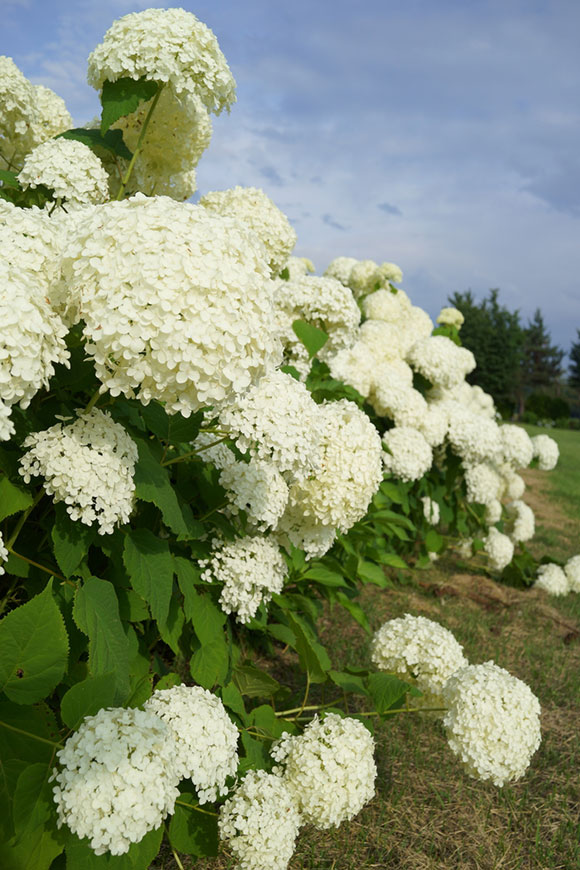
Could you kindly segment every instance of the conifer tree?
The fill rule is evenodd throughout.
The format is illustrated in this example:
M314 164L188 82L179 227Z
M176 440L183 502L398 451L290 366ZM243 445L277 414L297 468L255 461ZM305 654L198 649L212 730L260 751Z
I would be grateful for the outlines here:
M570 386L580 390L580 329L577 329L577 341L573 343L569 354L570 360L570 369L569 382Z

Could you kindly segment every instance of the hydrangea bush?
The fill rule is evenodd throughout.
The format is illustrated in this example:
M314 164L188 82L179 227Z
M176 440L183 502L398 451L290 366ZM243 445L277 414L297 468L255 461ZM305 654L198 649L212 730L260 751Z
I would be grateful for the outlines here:
M101 95L102 117L75 130L62 100L46 88L32 85L9 58L0 58L0 571L0 755L6 811L0 819L2 864L18 870L62 867L146 869L162 848L194 856L215 855L221 839L241 868L286 868L302 825L326 828L347 822L374 797L373 726L400 710L437 713L470 775L500 784L522 777L539 742L539 704L529 689L492 663L470 665L449 631L412 614L381 627L369 645L370 671L337 672L317 633L317 621L327 603L344 607L370 635L369 621L356 598L362 584L388 585L385 569L422 568L444 550L471 551L491 570L556 594L580 590L579 558L539 568L525 548L535 526L518 471L532 462L547 471L557 463L557 446L546 435L530 440L519 427L499 425L492 399L465 379L476 362L459 340L460 314L443 308L436 325L399 287L403 273L394 263L339 257L317 278L310 260L290 256L297 238L287 219L263 191L242 187L205 193L198 206L184 202L195 190L195 168L212 135L209 113L231 108L236 84L212 31L182 9L149 9L116 21L89 58L89 81ZM273 677L266 662L283 645L296 652L300 701ZM341 708L354 690L365 707L355 719ZM313 684L333 695L327 705L309 703ZM512 713L515 702L526 706L523 726Z

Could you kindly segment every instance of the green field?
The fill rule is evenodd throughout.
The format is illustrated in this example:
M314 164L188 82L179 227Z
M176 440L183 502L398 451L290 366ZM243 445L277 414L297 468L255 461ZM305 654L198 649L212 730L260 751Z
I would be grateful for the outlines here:
M324 832L303 828L289 870L359 870L364 867L391 870L579 870L580 860L580 595L554 599L539 591L514 589L495 583L473 567L472 571L450 559L441 559L430 570L411 573L406 584L385 591L367 586L361 598L374 630L385 620L408 612L436 620L454 632L472 664L492 659L529 684L541 701L543 742L523 780L502 789L468 778L448 749L441 725L424 714L398 716L377 728L377 796L355 819L337 829ZM530 488L524 497L533 502L537 520L536 555L542 555L551 541L562 560L580 552L580 432L548 430L561 446L560 464L553 473L525 472ZM342 613L327 613L323 637L339 667L344 664L369 665L367 636ZM234 867L225 854L214 860L181 859L184 870ZM169 853L164 864L154 865L174 870L178 865ZM545 430L526 426L531 435Z

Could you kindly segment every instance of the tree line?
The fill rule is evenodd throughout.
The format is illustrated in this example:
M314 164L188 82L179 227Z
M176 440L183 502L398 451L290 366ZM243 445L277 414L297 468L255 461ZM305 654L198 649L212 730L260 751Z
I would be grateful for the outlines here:
M477 361L477 367L467 379L491 394L502 415L522 417L526 411L536 413L538 417L569 417L579 404L580 382L580 328L569 352L570 364L567 376L562 364L566 352L553 343L539 307L524 326L518 310L511 311L499 301L499 289L490 289L488 296L478 303L471 292L456 292L448 297L450 303L462 313L465 319L461 332L462 344L473 352Z

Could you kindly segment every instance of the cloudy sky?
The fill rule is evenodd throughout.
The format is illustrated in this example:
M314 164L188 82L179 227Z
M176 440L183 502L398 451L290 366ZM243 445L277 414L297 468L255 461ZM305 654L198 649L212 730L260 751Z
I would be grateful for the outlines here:
M199 192L242 184L262 187L290 218L299 235L296 253L311 258L321 273L333 257L343 255L396 262L404 271L404 287L414 301L435 316L451 292L471 289L478 300L492 287L501 287L500 300L511 309L519 309L524 323L540 306L554 340L568 351L580 325L580 52L580 3L576 0L386 0L293 0L292 4L275 0L185 0L182 6L213 28L238 84L238 104L215 121L213 142L198 168ZM115 18L132 11L168 4L137 0L1 0L0 52L11 56L28 77L59 92L79 125L99 113L97 95L85 84L86 58Z

